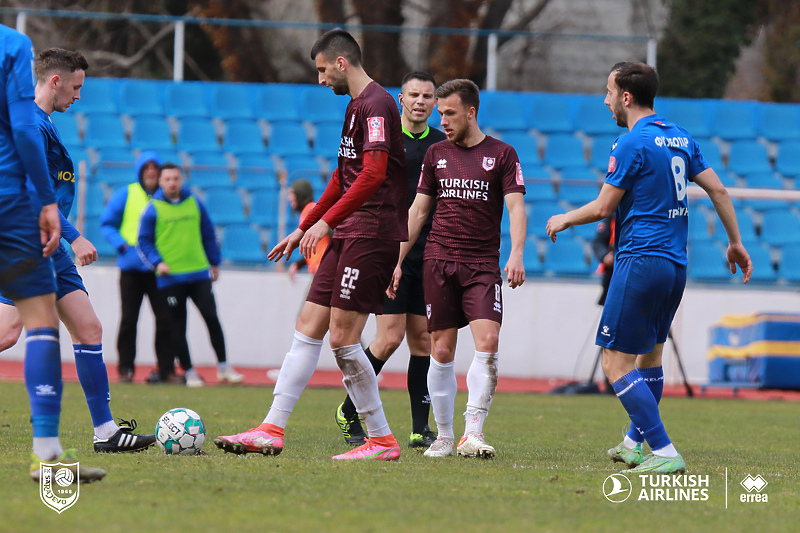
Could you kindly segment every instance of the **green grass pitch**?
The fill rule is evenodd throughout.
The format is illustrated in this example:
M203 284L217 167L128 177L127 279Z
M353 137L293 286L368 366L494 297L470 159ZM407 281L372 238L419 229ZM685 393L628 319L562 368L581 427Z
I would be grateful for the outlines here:
M619 442L626 417L616 398L603 395L579 397L497 394L485 426L486 440L497 448L497 457L490 461L453 457L433 461L405 447L411 429L407 393L383 390L382 398L389 421L404 450L399 462L334 463L330 457L347 449L334 422L334 410L343 397L341 390L311 389L305 391L288 425L284 453L278 457L227 455L213 446L213 436L242 431L261 421L271 402L271 389L259 387L210 387L198 389L164 385L154 386L112 384L112 412L117 416L137 418L139 430L152 432L159 416L172 407L187 407L199 412L207 427L203 456L165 456L155 447L144 453L128 455L102 455L92 452L90 418L79 384L66 383L61 424L63 445L77 448L82 462L109 471L103 482L82 486L78 502L59 516L40 501L38 486L28 478L31 429L27 396L22 383L0 383L0 531L26 532L119 531L309 532L478 531L624 532L629 531L795 531L800 513L800 484L797 449L800 406L796 403L667 398L662 403L662 413L668 432L687 461L689 473L709 476L707 501L639 501L636 480L630 499L617 505L606 500L602 489L605 478L622 469L606 459L605 450ZM761 475L769 484L761 491L769 496L766 503L741 503L742 481L747 475ZM456 434L463 430L464 393L456 401ZM727 467L728 504L725 508Z

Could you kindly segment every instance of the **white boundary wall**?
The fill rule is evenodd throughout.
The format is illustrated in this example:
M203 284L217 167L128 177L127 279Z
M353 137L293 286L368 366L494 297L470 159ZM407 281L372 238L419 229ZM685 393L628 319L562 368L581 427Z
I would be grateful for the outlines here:
M505 313L500 346L500 373L506 376L546 378L587 378L595 357L594 337L600 310L596 303L600 291L598 282L572 282L531 279L515 291L504 286ZM272 368L279 367L291 343L294 324L310 280L309 276L299 276L293 284L284 273L224 270L214 288L225 335L229 360L233 365ZM707 378L706 352L709 327L724 314L741 314L765 311L797 312L800 307L800 297L796 289L770 289L739 283L728 285L688 285L673 328L690 381L702 384ZM95 265L79 269L104 328L105 361L111 366L116 363L116 334L119 320L118 271L115 267ZM202 319L190 303L189 327L190 347L194 364L211 365L216 362ZM144 303L139 323L137 364L154 364L152 315L148 305ZM466 327L460 332L456 363L456 371L463 374L468 370L474 348L469 331ZM389 371L406 371L408 353L404 344L386 366ZM676 383L680 378L670 348L665 353L665 374L669 382ZM319 368L336 369L336 363L326 341ZM65 361L74 361L68 333L62 326L62 354ZM22 359L24 351L22 342L2 355L9 359ZM374 318L370 318L362 340L371 342L375 331Z

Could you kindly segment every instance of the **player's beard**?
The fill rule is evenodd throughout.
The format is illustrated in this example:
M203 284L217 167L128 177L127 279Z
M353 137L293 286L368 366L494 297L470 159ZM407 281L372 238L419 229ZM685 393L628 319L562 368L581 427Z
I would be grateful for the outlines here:
M346 76L342 75L338 76L329 78L329 81L330 86L336 95L345 95L349 94L349 85Z
M616 124L620 127L625 128L627 127L627 117L625 113L625 109L621 101L618 101L614 107L613 111L615 119Z

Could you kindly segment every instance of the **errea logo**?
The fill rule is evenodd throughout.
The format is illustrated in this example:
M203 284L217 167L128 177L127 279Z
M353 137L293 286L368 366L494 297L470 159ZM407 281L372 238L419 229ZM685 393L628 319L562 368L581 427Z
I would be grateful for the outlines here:
M447 164L447 160L443 158L443 159L438 160L436 169L445 169Z
M739 500L743 503L754 503L752 502L764 503L768 503L768 494L764 493L762 494L763 489L769 484L760 474L754 477L748 474L739 484L749 493L742 493Z

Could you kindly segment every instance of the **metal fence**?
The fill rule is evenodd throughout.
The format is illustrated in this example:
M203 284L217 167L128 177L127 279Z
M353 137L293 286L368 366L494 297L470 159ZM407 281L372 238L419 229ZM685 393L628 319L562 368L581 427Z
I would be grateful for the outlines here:
M110 13L4 7L0 7L0 14L16 15L16 29L25 34L28 17L116 21L134 21L146 23L155 23L172 26L174 35L173 81L182 81L184 77L185 29L187 24L269 29L323 31L335 28L342 28L352 32L378 32L425 35L466 36L473 38L486 37L487 43L486 83L485 90L495 90L498 86L498 41L502 38L520 37L524 39L597 42L644 45L646 49L646 62L652 66L656 65L656 41L654 37L637 35L626 35L569 34L527 31L486 30L466 28L422 27L291 22L271 20L254 20L137 14L127 13Z

